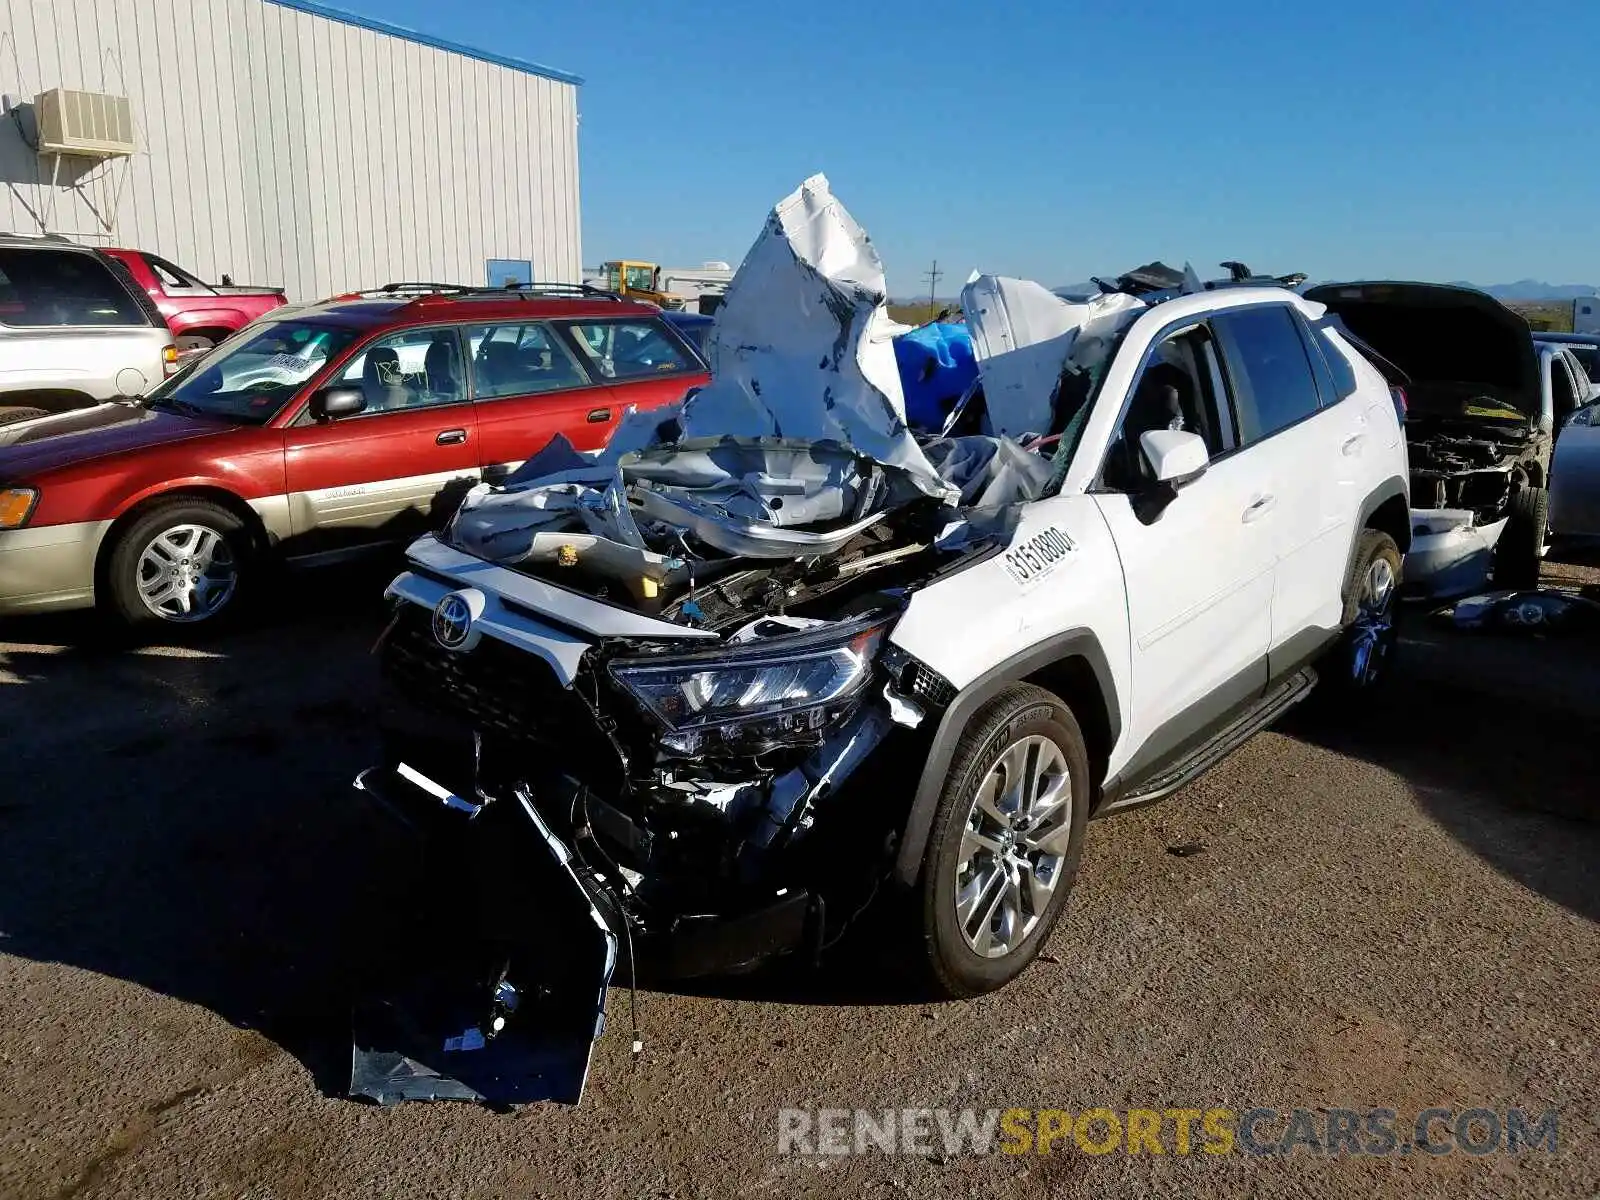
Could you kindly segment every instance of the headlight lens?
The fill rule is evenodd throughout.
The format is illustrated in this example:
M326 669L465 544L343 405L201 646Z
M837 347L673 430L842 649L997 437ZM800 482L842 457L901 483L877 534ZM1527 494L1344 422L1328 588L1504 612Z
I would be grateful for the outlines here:
M30 517L37 502L39 494L37 490L32 488L11 488L0 491L0 530L15 529L22 527Z
M661 739L664 748L687 755L723 749L751 754L771 747L809 743L863 692L871 678L873 661L888 627L879 620L831 626L820 633L778 637L718 652L671 659L623 660L612 664L611 673L669 732Z

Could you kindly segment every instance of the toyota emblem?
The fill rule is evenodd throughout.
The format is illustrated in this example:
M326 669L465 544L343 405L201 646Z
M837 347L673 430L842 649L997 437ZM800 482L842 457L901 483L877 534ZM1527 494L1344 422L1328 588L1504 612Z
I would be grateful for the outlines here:
M452 593L443 597L436 606L433 614L432 627L435 638L439 645L448 650L459 650L465 646L472 630L473 613L470 605L460 593Z

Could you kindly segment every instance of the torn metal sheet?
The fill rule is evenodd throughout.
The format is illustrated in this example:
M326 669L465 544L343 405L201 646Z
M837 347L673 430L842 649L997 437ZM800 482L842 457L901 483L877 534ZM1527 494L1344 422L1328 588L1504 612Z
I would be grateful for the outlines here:
M830 191L826 177L816 174L776 206L730 284L711 339L712 382L685 400L681 417L683 436L770 437L840 443L884 464L901 469L926 494L943 498L946 490L908 428L892 337L901 327L887 316L884 268L867 235Z
M990 509L1040 498L1053 475L1050 461L1009 438L974 436L936 439L927 443L924 449L944 480L959 490L961 506L971 508Z
M1122 293L1100 295L1083 302L1066 301L1036 282L991 275L977 275L962 289L961 306L970 330L984 390L989 432L1003 435L1044 434L1052 431L1058 386L1063 373L1070 368L1088 372L1101 364L1112 348L1117 335L1148 307L1142 299Z
M437 831L449 851L430 864L436 886L477 901L460 906L473 917L467 927L448 929L444 946L422 947L411 961L391 964L392 985L355 1006L350 1093L388 1106L409 1100L467 1100L503 1107L546 1100L575 1105L582 1099L594 1043L603 1033L605 997L617 960L617 938L575 871L571 852L549 829L528 796L474 806L415 769L364 772L356 788L393 807L409 825L419 820ZM505 920L502 910L511 899L523 901L509 938L479 938L481 927Z
M1419 509L1412 512L1413 538L1405 557L1403 576L1407 591L1415 595L1437 598L1456 596L1485 586L1493 568L1495 548L1508 522L1506 518L1484 525L1476 525L1476 514L1469 510L1443 509Z

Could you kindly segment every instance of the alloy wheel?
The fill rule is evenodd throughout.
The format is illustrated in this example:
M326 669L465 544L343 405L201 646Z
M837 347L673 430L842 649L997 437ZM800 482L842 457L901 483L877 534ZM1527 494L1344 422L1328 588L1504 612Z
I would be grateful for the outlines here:
M1393 570L1387 558L1375 557L1368 566L1357 603L1357 614L1350 630L1351 645L1350 668L1353 682L1360 687L1370 686L1378 679L1386 662L1393 639L1394 623L1393 607L1396 593L1396 582Z
M1027 939L1047 910L1060 876L1072 829L1072 780L1062 749L1047 736L1030 735L1011 743L1000 753L982 778L965 823L955 869L955 902L957 922L968 946L981 957L1000 958L1012 952Z
M216 530L199 524L183 524L170 527L155 536L140 553L137 566L137 589L145 606L156 616L172 623L193 623L213 617L230 601L238 585L237 562L226 538Z

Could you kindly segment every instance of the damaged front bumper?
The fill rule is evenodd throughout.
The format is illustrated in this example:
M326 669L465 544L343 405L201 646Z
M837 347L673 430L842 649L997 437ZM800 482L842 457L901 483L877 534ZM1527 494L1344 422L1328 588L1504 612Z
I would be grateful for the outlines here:
M430 881L454 917L431 922L397 972L355 1006L350 1093L388 1105L407 1100L462 1099L501 1107L541 1100L577 1104L584 1089L592 1046L604 1030L604 1000L617 960L618 939L599 907L599 897L568 849L548 828L525 793L499 806L461 795L407 764L365 771L355 787L424 840L420 877Z
M1496 546L1508 523L1505 517L1481 524L1473 510L1459 509L1412 510L1413 537L1405 558L1404 573L1405 594L1411 598L1433 600L1457 597L1482 588L1490 577L1494 563Z
M403 827L418 858L408 869L466 918L411 947L357 1010L350 1093L386 1103L420 1099L466 1099L503 1107L540 1100L578 1103L614 971L627 981L678 979L740 971L785 953L814 958L871 896L888 866L888 842L874 823L889 758L878 754L888 737L920 718L918 706L889 689L841 714L806 747L766 756L683 757L627 770L613 721L579 693L597 682L590 664L527 651L556 629L499 605L483 617L488 634L468 653L445 653L436 644L427 609L405 596L419 581L402 577L392 589L400 608L384 643L384 762L360 775L356 788ZM585 673L562 678L564 662Z

